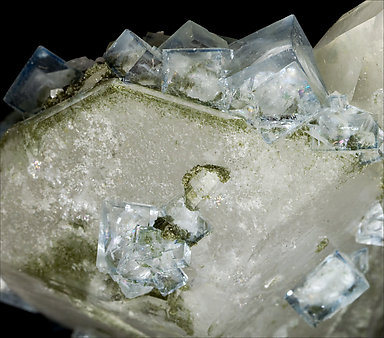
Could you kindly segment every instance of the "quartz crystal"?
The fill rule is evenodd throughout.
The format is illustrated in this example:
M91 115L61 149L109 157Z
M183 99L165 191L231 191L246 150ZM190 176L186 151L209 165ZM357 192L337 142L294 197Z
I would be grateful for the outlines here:
M329 97L331 103L330 107L322 110L318 117L316 122L310 124L308 133L313 137L313 148L321 150L345 150L354 151L374 149L378 147L378 140L379 128L370 113L348 104L345 97L335 94Z
M383 129L383 84L384 78L383 67L383 1L364 1L358 6L342 16L327 32L314 48L314 54L321 74L329 92L337 91L346 95L352 104L362 109L372 112L379 125Z
M229 49L203 48L195 48L191 49L163 49L163 74L162 91L171 94L178 96L182 96L198 100L205 103L218 107L222 106L224 88L224 84L221 80L225 74L225 69L232 57L232 51Z
M39 46L28 61L4 97L4 101L13 108L23 112L33 113L39 111L46 99L50 96L51 90L60 89L68 85L75 79L79 77L80 73L73 68L68 66L63 60L42 46Z
M260 128L262 135L269 144L280 137L292 132L315 116L321 105L326 104L326 97L327 93L323 85L315 64L311 46L294 15L291 15L281 20L231 44L229 48L234 49L234 56L232 64L229 68L228 85L230 110L234 113L243 117Z
M380 246L384 246L384 218L383 207L380 201L376 201L364 217L359 224L358 230L356 234L356 241L359 243Z
M160 88L160 77L161 55L159 51L152 47L142 39L128 29L127 28L107 50L104 55L105 60L118 75L127 81L144 85L155 88Z
M191 48L228 48L228 43L224 39L210 32L203 27L190 20L189 20L184 24L171 36L164 42L160 45L159 49L168 49Z
M307 323L316 327L319 322L330 318L336 313L362 295L369 287L369 285L363 274L359 271L345 254L336 251L334 254L328 256L316 269L306 276L305 281L293 289L288 291L285 298L292 307L304 318Z

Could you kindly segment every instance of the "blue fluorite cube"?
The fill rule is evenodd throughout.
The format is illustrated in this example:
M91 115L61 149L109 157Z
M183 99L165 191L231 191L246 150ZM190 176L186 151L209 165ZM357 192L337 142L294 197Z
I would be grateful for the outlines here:
M74 80L79 77L81 73L73 68L69 67L64 60L54 54L44 47L39 46L28 61L4 97L4 101L9 105L18 111L32 113L39 111L50 94L51 90L63 88L68 85Z
M287 292L285 298L297 313L304 318L306 322L312 326L316 327L319 322L330 318L336 313L344 307L350 304L358 298L369 288L369 284L364 276L349 258L348 256L336 250L334 253L326 257L312 272L308 274L303 282Z

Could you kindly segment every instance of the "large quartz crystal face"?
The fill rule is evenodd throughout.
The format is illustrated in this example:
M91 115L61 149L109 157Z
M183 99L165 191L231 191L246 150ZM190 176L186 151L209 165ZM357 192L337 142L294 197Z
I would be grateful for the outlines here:
M352 104L373 113L381 128L383 128L383 57L383 1L364 1L362 4L342 16L329 30L314 48L314 54L321 74L327 87L330 92L337 91L346 95Z

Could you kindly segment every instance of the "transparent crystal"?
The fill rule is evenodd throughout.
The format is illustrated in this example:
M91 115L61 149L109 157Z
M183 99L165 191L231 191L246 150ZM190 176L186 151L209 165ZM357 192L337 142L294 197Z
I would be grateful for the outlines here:
M160 52L154 47L152 47L142 39L126 28L118 38L107 50L104 55L105 60L116 73L119 76L123 78L127 81L156 88L160 88L160 84L161 80L160 76L161 58Z
M161 49L192 48L228 48L228 43L222 38L210 32L203 27L190 20L189 20L184 24L172 35L163 43L158 47Z
M313 148L319 150L338 150L355 151L376 149L378 145L378 139L379 127L372 117L370 113L348 104L346 104L346 99L336 94L330 96L330 100L331 104L330 108L324 109L320 113L316 122L310 125L309 133L313 138Z
M357 269L364 274L368 272L369 268L369 257L368 250L367 248L363 248L354 252L350 255L351 259Z
M243 117L253 124L260 125L261 131L266 141L270 143L279 137L292 132L300 125L307 122L311 117L315 116L321 104L326 104L326 92L315 64L311 46L294 15L291 15L240 40L233 42L229 47L234 49L234 57L229 70L230 74L227 79L228 87L227 97L229 101L230 111Z
M167 215L172 217L172 222L182 229L186 230L188 232L188 236L186 239L187 243L195 243L202 239L210 230L210 226L200 215L199 211L191 211L186 207L184 197L174 199L164 207L165 212Z
M351 303L359 297L370 287L363 274L359 271L345 254L335 251L335 253L328 256L310 273L306 277L303 283L288 291L285 298L297 313L304 318L307 323L315 327L320 322L330 318L341 309Z
M191 49L163 49L163 76L162 91L177 96L188 97L219 108L223 106L223 94L225 90L225 84L220 80L225 76L226 70L226 66L232 58L232 51L229 49L203 48L195 48Z
M104 201L102 208L101 221L99 235L97 260L96 264L99 270L103 272L111 272L114 274L120 260L124 256L126 248L135 237L137 226L151 226L160 213L159 210L152 206L142 204L108 201Z
M51 52L43 46L39 46L35 51L9 89L4 97L4 101L13 108L21 112L34 113L41 109L45 101L50 95L51 90L62 88L68 85L75 79L79 77L81 73L75 69L69 66L60 58Z
M376 201L372 206L368 212L361 221L359 225L358 230L356 234L356 241L363 244L380 246L384 246L384 218L383 207L380 201Z

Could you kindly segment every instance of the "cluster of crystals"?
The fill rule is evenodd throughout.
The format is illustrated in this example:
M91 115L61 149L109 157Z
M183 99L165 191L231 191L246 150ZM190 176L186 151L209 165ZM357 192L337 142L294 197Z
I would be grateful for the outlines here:
M379 129L370 114L348 104L343 97L336 95L328 96L317 69L310 44L294 15L291 15L241 39L227 43L232 39L224 39L210 32L192 21L188 21L158 47L151 46L129 30L125 30L104 55L106 61L117 74L126 81L153 87L167 93L196 100L245 119L249 124L258 128L267 143L271 143L318 118L316 127L311 126L311 133L319 143L314 148L321 150L351 150L356 151L380 148ZM382 159L382 148L377 151L362 155L361 161L368 163Z
M197 242L209 232L209 226L200 216L198 211L191 211L186 208L183 198L172 201L163 208L157 208L150 205L105 201L103 205L102 216L100 227L97 258L96 264L99 271L109 274L114 281L118 283L122 291L127 298L134 298L147 293L156 288L164 297L186 284L188 278L182 269L190 264L191 256L191 251L189 246Z
M304 318L307 323L315 327L322 321L330 318L336 313L359 297L369 288L369 284L364 275L368 268L368 250L364 248L355 252L349 258L347 255L337 251L325 258L312 272L308 274L303 282L299 285L287 292L285 298L297 313Z
M127 28L107 50L104 55L104 59L117 76L126 81L150 87L177 96L186 97L208 105L244 119L251 125L258 129L266 142L271 143L287 135L304 126L309 126L309 134L314 138L313 147L318 150L359 151L361 163L372 163L383 159L384 133L377 125L369 113L348 104L346 97L336 94L328 95L316 66L311 46L295 16L291 15L239 40L219 37L192 21L188 21L157 47L152 46ZM78 77L80 72L69 63L62 60L43 47L39 47L28 62L3 99L11 106L23 112L34 112L40 109L46 99Z

